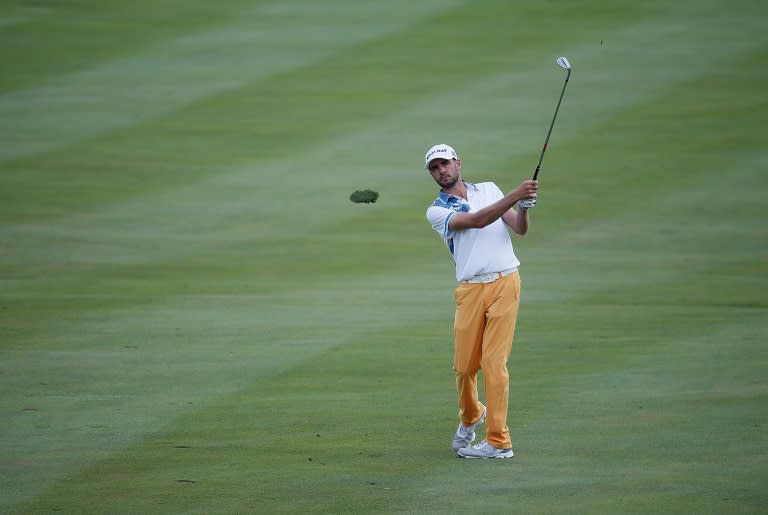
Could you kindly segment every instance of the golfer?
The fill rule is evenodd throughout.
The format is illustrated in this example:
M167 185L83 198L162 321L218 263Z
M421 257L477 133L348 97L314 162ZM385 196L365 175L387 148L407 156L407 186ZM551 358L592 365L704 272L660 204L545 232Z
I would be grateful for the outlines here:
M454 358L460 422L452 443L452 449L465 458L509 458L514 455L507 420L509 384L507 361L511 350L519 304L520 289L519 262L515 254L507 226L520 235L527 234L529 222L528 210L535 206L538 183L528 179L506 195L492 182L473 184L462 179L460 159L453 148L443 143L430 148L425 155L425 167L440 187L439 195L426 212L427 219L446 244L455 263L458 286L455 291ZM483 370L486 406L479 401L477 386L477 372ZM487 420L486 439L474 446L476 428Z

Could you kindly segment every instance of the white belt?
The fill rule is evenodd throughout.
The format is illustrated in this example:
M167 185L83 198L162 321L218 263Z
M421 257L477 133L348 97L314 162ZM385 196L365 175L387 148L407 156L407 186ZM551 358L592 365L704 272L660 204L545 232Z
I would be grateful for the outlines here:
M499 272L495 272L483 274L475 276L471 279L462 281L462 283L483 284L490 283L495 281L500 278L511 274L517 271L517 267L509 269Z

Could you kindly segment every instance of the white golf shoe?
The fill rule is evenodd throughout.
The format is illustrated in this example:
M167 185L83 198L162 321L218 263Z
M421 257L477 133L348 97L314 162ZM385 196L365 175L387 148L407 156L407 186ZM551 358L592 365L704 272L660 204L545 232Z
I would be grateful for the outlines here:
M467 458L475 458L479 459L494 458L510 458L514 456L514 452L511 448L505 449L501 449L491 446L485 439L480 443L472 446L459 449L457 453L460 457Z
M474 424L470 426L465 426L460 423L457 429L452 442L452 449L455 451L470 446L474 441L476 437L475 429L485 421L486 417L486 408L483 404L483 410L480 419Z

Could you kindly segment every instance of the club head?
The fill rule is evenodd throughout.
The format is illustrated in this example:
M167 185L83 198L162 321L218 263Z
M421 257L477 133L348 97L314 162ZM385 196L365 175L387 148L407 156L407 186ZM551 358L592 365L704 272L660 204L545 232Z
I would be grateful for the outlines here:
M563 56L559 57L558 57L556 61L557 65L566 70L570 70L571 66L567 58Z

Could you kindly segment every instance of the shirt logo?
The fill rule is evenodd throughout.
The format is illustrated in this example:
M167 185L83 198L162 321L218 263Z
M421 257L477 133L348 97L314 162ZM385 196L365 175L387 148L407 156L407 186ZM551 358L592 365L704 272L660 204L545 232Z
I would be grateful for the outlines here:
M451 195L448 201L447 207L455 212L470 212L470 207L468 203L459 197Z

